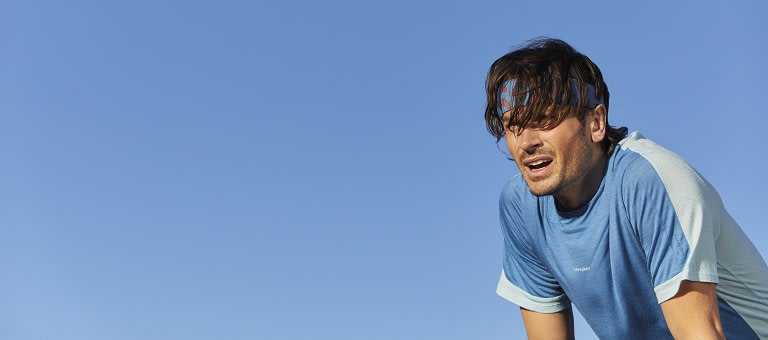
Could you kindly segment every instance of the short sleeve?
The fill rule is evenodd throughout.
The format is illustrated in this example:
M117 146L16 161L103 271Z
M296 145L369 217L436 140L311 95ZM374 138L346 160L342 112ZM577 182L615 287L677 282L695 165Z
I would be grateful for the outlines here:
M645 254L649 272L652 279L655 293L659 303L672 298L678 291L681 281L685 280L718 283L715 246L719 231L719 215L723 210L722 202L713 187L687 163L678 156L646 140L649 145L636 145L635 150L643 156L635 161L625 174L623 193L627 211Z
M536 232L540 227L534 224L539 220L536 205L526 201L521 197L515 194L514 185L507 185L500 198L500 218L504 244L502 273L497 288L497 294L509 301L529 310L544 313L551 313L563 310L570 306L570 302L555 278L551 274L541 258L541 252L537 249L538 239ZM527 225L521 221L528 221Z

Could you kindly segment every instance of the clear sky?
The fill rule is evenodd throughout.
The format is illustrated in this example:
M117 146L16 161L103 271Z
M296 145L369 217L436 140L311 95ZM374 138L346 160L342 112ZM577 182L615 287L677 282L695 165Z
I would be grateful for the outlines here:
M0 339L524 339L518 308L494 294L502 259L497 203L501 186L517 172L486 132L483 119L485 74L492 61L530 38L545 36L565 39L600 65L611 92L610 124L628 126L687 158L719 191L726 205L765 257L768 253L768 233L760 213L766 202L766 95L768 88L768 5L763 1L295 1L61 1L7 0L0 2L0 320ZM577 320L578 337L594 338L583 321Z

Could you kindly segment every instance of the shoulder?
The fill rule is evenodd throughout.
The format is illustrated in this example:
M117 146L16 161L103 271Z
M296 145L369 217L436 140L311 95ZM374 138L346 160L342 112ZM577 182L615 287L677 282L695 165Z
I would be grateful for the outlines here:
M655 183L659 185L656 189L662 189L673 196L717 196L717 194L709 183L685 160L677 154L646 138L638 132L633 132L618 144L611 165L620 177L623 188L634 190L647 188Z
M539 224L539 209L538 198L531 193L522 175L518 174L505 184L500 195L499 202L499 215L501 222L501 226L505 234L518 240L528 240L535 235Z
M499 206L502 212L507 211L515 211L517 215L518 215L535 207L536 198L530 191L522 175L518 173L507 182L502 189L499 199Z
M521 190L526 188L526 184L523 177L520 173L516 173L512 178L507 181L503 187L501 192L500 199L505 200L522 198L523 194Z
M633 132L618 144L619 162L624 163L628 160L633 161L631 170L641 170L643 167L651 169L665 180L681 176L701 177L690 164L677 154L647 138L638 132Z
M611 166L616 172L625 176L629 179L655 174L660 175L664 173L674 172L682 170L692 170L688 164L678 155L651 140L646 138L638 132L633 132L624 139L619 142L611 159Z

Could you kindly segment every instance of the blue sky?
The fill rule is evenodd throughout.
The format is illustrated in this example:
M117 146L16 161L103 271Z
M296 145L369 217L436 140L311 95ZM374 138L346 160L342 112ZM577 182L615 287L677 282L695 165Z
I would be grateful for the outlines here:
M0 339L524 339L518 308L494 295L502 257L496 206L502 184L516 172L485 131L483 81L491 61L537 35L562 38L592 58L601 68L611 91L610 123L635 129L685 157L718 189L727 207L766 258L768 239L761 213L766 185L765 95L768 85L766 3L755 1L607 2L421 1L26 1L0 1L0 263ZM577 321L578 338L594 338L581 319Z

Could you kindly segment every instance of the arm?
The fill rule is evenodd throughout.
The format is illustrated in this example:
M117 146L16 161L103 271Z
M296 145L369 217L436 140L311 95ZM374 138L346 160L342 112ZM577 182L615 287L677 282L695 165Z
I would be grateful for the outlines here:
M569 306L567 309L553 313L540 313L521 308L521 312L528 337L528 339L535 340L541 339L552 340L574 340L574 324L572 310Z
M725 339L720 319L716 291L716 284L710 283L687 281L682 281L676 295L670 299L661 303L662 312L669 328L675 339Z

